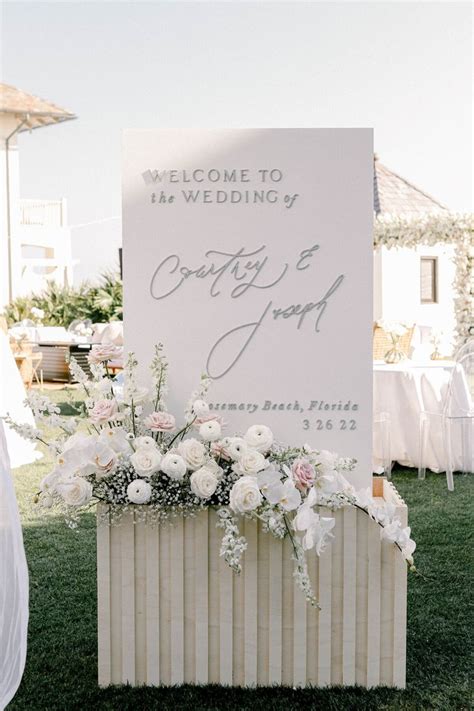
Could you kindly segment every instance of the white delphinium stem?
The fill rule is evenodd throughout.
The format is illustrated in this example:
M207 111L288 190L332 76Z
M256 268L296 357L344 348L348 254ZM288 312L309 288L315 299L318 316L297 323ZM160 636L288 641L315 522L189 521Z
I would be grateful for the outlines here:
M164 400L164 396L168 390L166 389L167 379L168 361L163 354L163 345L160 343L155 346L155 354L150 367L152 375L152 379L155 389L156 396L155 397L154 410L157 411L166 409L166 405Z
M295 567L293 575L298 586L305 595L306 600L314 607L321 609L314 592L309 575L307 565L305 552L299 540L293 536L290 525L288 523L286 516L283 517L287 533L290 538L293 548L293 559L295 563Z
M220 550L220 554L235 573L240 573L242 568L241 563L241 558L247 547L247 543L246 538L240 535L239 529L235 518L228 509L224 508L217 511L218 519L216 526L224 530L224 535L222 539Z
M206 400L207 393L211 384L211 378L205 374L202 373L200 383L197 389L192 392L191 396L186 405L185 410L185 420L189 423L195 419L195 414L193 411L193 405L196 400Z

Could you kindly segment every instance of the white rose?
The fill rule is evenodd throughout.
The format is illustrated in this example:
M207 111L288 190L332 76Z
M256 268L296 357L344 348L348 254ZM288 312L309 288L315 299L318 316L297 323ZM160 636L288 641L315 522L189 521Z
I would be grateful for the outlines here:
M210 410L209 405L203 400L198 399L194 401L192 408L193 412L196 417L200 417L204 416L208 414Z
M216 490L218 482L218 479L216 475L211 469L206 466L204 466L193 473L190 478L190 484L192 492L199 498L208 498L212 496Z
M177 480L182 480L186 472L186 462L180 455L174 452L168 452L163 458L161 464L161 470L172 479Z
M134 443L137 449L143 449L149 447L153 449L158 449L158 446L156 442L152 437L148 436L142 436L135 438Z
M209 421L202 423L199 428L199 433L201 437L204 441L211 442L217 440L221 435L221 427L220 423L216 420L209 420Z
M162 460L162 456L159 450L148 446L138 448L130 458L130 460L136 472L142 476L149 476L159 470Z
M262 503L262 496L259 489L256 478L252 476L243 476L233 484L230 494L230 506L233 511L237 513L243 513L255 510Z
M67 481L63 482L57 486L57 489L67 505L74 506L82 506L88 503L92 497L93 490L90 482L80 477L74 477Z
M273 434L269 427L262 425L254 425L249 428L244 436L244 438L249 447L251 447L261 452L267 452L271 447L273 443Z
M240 437L233 437L229 438L225 446L225 450L234 461L239 459L246 450L247 452L247 445L244 439Z
M220 480L223 474L223 470L217 463L214 459L210 459L204 464L205 468L209 470L213 473L214 473L218 480Z
M92 460L97 479L109 476L114 471L117 460L117 455L113 449L102 442L97 442L92 456ZM84 469L86 474L90 468L89 466Z
M205 464L206 458L206 450L203 444L194 438L190 438L182 441L178 447L178 451L185 461L188 468L194 471L198 469Z
M234 471L241 475L249 475L256 476L258 472L262 471L268 466L268 462L262 454L255 450L247 449L233 466Z
M150 500L152 491L151 486L149 483L141 479L132 481L127 488L127 496L130 501L135 504L145 504Z

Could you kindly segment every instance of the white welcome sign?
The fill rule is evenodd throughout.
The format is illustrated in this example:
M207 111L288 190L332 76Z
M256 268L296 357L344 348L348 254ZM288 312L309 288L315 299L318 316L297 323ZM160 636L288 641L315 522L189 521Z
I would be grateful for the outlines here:
M372 275L373 155L371 129L273 129L161 130L127 131L124 136L123 197L125 318L126 347L135 352L143 367L150 362L155 342L163 342L170 364L168 408L178 416L204 371L214 378L208 401L228 425L228 432L244 431L251 423L267 423L281 442L297 445L307 442L318 449L330 449L359 460L358 468L351 476L355 486L368 486L371 480L372 366Z

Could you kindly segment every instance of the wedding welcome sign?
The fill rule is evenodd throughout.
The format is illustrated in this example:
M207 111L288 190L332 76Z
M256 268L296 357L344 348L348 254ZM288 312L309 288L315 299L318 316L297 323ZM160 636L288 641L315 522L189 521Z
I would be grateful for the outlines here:
M308 441L314 448L331 450L358 460L358 467L347 475L357 488L371 486L372 406L372 274L373 156L371 129L231 129L201 130L159 129L124 132L123 193L125 343L143 365L149 362L155 342L162 342L170 362L168 407L171 412L181 412L204 372L213 380L207 401L233 433L252 424L268 424L280 442L299 446Z

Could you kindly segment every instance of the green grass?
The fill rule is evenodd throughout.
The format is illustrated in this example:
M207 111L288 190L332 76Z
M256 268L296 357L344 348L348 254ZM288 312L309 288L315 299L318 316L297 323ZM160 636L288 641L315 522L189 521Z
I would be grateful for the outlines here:
M25 673L21 686L9 709L34 711L64 709L226 709L323 709L471 709L470 682L470 653L472 614L470 609L472 577L472 534L470 500L472 477L456 475L454 493L448 494L444 476L428 474L426 482L418 482L414 470L396 470L392 479L409 506L410 522L418 545L416 564L428 579L409 575L408 591L407 689L403 692L381 687L368 691L359 687L299 690L266 688L246 690L215 686L146 688L114 687L98 689L96 679L97 663L95 521L92 514L85 516L77 532L69 532L62 520L52 516L39 520L31 514L29 501L37 483L48 469L48 463L41 462L15 470L15 481L24 524L24 537L30 573L30 617L28 654ZM64 399L64 394L55 393L55 399Z

